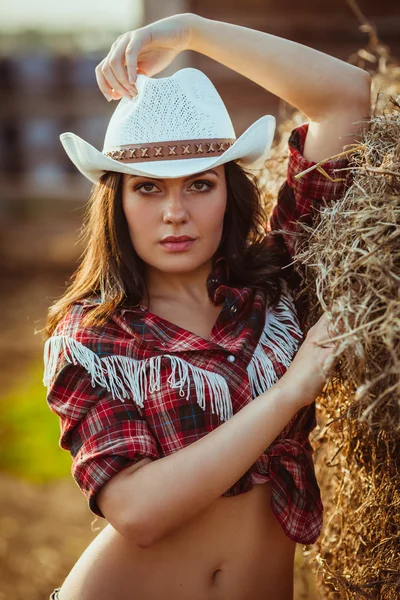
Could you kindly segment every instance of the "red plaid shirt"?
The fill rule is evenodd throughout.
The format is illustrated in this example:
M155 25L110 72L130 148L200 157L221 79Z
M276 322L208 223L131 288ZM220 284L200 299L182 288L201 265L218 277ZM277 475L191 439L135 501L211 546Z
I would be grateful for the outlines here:
M101 300L97 297L77 302L59 323L52 336L46 341L44 356L48 406L60 419L60 446L71 453L73 477L87 499L90 511L104 518L96 502L96 494L115 473L145 457L155 460L168 455L194 442L214 429L278 380L288 368L303 338L295 303L287 284L280 304L272 311L267 308L266 293L261 289L235 288L228 285L225 258L216 255L207 283L208 293L215 305L224 303L211 334L211 340L207 340L149 312L145 306L118 309L103 327L85 327L82 323L83 314ZM303 544L314 543L321 532L323 509L314 470L309 434L315 426L315 402L299 411L246 473L223 496L231 496L247 492L256 484L272 481L272 509L288 537ZM315 170L296 182L292 176L314 164L305 160L302 154L308 123L293 130L289 140L290 155L287 180L282 185L267 229L281 229L290 257L295 252L294 239L290 232L296 230L296 220L309 216L312 203L333 199L343 194L344 185L332 183ZM323 166L329 174L347 161L328 162Z

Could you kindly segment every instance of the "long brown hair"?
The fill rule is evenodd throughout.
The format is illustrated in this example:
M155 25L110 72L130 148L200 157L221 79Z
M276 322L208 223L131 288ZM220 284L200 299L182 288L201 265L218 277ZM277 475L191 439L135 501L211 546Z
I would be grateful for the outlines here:
M77 268L70 278L69 286L63 295L50 306L44 331L45 340L51 336L57 324L75 302L100 293L102 301L86 314L85 325L103 325L118 307L141 303L146 286L144 263L134 250L122 205L122 173L106 172L93 189L88 201L80 236L84 249ZM292 269L281 269L291 262L279 235L277 243L272 244L272 234L266 234L265 227L266 218L262 204L262 195L255 175L246 170L233 161L224 164L227 188L227 210L225 214L222 236L217 252L226 258L229 268L229 285L237 287L265 288L271 306L276 305L281 295L281 278L289 278Z

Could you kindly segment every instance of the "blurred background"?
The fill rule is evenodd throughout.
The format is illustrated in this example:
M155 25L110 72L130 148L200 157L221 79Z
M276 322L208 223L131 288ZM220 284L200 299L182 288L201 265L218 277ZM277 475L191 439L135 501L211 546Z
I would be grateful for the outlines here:
M45 324L48 306L64 292L68 278L75 270L81 251L77 239L91 185L70 162L59 141L61 132L73 131L101 150L108 121L117 103L107 103L97 86L94 69L120 34L167 16L187 12L260 30L305 44L354 63L366 41L357 7L376 25L380 39L390 47L394 57L400 54L400 6L395 0L359 0L357 6L351 0L323 3L318 0L249 0L232 2L228 0L119 0L113 4L102 0L70 1L62 5L43 0L15 0L0 4L0 354L0 600L46 600L53 588L59 587L84 549L106 524L93 516L70 474L71 458L58 446L59 420L47 407L43 383L43 343L41 331ZM166 76L185 66L194 66L204 71L213 80L231 115L237 138L254 121L265 114L274 114L279 124L290 113L290 107L259 86L205 56L188 51L180 55L160 76ZM311 573L304 573L300 547L296 557L296 600L317 598Z

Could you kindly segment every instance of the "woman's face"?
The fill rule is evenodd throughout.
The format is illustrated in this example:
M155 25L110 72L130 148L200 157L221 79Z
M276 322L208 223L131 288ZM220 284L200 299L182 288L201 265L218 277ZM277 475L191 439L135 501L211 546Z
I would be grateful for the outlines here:
M163 180L144 176L132 176L124 173L122 187L122 203L134 249L143 261L148 265L161 271L173 273L188 273L209 262L219 246L222 235L224 215L227 203L227 194L224 164L207 171L190 176ZM170 247L161 241L168 236L188 236L194 240L190 245Z

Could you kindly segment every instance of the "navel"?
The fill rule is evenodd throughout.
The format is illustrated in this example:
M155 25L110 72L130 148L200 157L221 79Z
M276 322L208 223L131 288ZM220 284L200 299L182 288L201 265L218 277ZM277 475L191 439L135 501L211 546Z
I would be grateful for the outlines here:
M212 582L213 584L216 583L217 579L219 579L219 578L218 574L222 572L222 569L216 569L212 574Z

